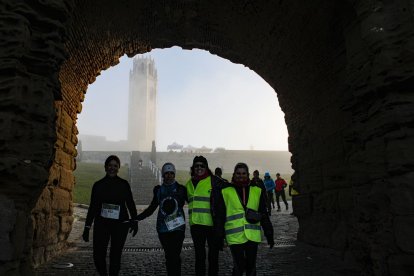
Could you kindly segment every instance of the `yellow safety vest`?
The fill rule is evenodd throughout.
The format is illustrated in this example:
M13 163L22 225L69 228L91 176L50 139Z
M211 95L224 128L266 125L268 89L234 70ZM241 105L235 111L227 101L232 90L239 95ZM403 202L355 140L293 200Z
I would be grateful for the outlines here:
M297 195L299 195L299 192L297 191L292 187L291 188L291 194L292 196ZM293 186L293 180L290 180L289 185L289 186Z
M249 223L245 218L245 211L235 188L233 187L227 187L222 190L222 193L226 208L226 219L225 226L226 240L229 245L236 244L242 244L248 241L248 240L261 243L261 227L260 222L253 224ZM255 186L250 186L248 202L246 207L258 212L261 193L262 189Z
M191 179L187 181L186 185L187 191L188 200L189 202L188 207L189 219L190 225L198 224L200 225L213 226L213 222L211 214L210 198L211 188L212 190L211 181L211 176L201 180L197 184L195 190Z

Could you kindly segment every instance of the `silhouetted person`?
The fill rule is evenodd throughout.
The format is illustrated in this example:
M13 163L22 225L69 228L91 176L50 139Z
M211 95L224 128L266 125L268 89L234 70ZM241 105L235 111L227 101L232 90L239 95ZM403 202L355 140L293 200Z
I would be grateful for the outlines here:
M214 174L223 181L226 182L228 182L226 179L222 178L222 169L219 167L218 166L215 170Z
M93 236L93 256L95 265L97 270L100 275L107 275L106 259L108 243L111 241L109 261L109 275L118 275L120 268L121 256L129 228L133 237L137 234L138 228L138 221L129 219L128 211L132 218L137 217L137 212L129 183L125 180L117 176L120 166L120 161L117 156L111 155L105 160L105 166L106 176L94 184L92 190L90 203L85 223L85 227L82 237L85 242L89 242L89 232L93 222L94 223Z
M149 206L140 214L136 217L140 221L152 215L158 207L157 223L156 228L160 242L164 250L166 262L167 272L167 276L177 276L181 275L181 260L180 255L185 234L185 219L183 207L187 198L187 193L186 188L175 180L175 166L171 163L165 163L163 166L161 171L163 179L163 183L154 187L153 192L153 198Z
M253 178L251 179L251 183L261 188L265 191L266 191L264 183L262 179L260 178L260 174L258 170L255 170L253 173Z
M295 201L294 201L296 196L299 195L298 188L298 186L295 180L295 183L293 179L295 177L293 174L289 183L289 195L291 196L292 200L292 210L291 215L295 215L294 210L295 205Z
M262 188L255 185L250 181L248 167L245 163L238 163L235 167L231 183L227 183L223 186L217 207L218 213L217 225L222 225L222 234L225 238L230 248L233 259L233 276L242 276L245 270L247 276L256 275L256 262L258 246L261 242L261 228L271 249L274 245L273 236L273 227L268 215L266 204L266 195Z
M187 191L190 229L195 251L195 274L198 276L205 276L206 266L206 251L205 247L207 241L208 247L208 275L218 275L218 257L219 251L222 246L222 240L217 239L214 226L215 224L216 205L217 199L220 195L222 183L221 179L212 174L205 157L201 156L196 156L191 167L191 177L186 184Z
M272 179L269 172L266 172L264 178L264 184L266 189L267 197L267 206L269 214L271 214L271 211L272 207L275 208L274 205L274 199L275 183L273 179Z
M276 188L275 186L276 197L277 207L278 205L278 210L276 211L280 212L281 211L279 202L279 198L282 197L283 202L285 203L286 209L287 211L288 209L288 204L286 200L285 190L284 190L287 186L287 185L286 181L282 178L281 179L280 173L277 173L276 176L277 179L275 180Z

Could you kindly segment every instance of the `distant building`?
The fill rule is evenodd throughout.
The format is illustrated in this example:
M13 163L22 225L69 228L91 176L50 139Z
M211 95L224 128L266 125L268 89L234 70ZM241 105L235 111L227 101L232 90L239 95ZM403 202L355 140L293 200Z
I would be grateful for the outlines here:
M133 67L130 71L129 80L129 96L128 119L128 141L131 151L141 151L150 152L152 147L152 141L156 141L156 109L157 87L157 72L153 58L147 57L136 57L133 61Z
M112 141L106 140L106 136L88 135L79 135L78 139L79 137L78 147L80 142L81 145L82 153L85 151L130 151L129 141L125 140L117 141ZM83 155L82 158L83 160Z
M175 142L173 142L173 143L167 146L167 151L181 151L183 149L183 145L181 145Z

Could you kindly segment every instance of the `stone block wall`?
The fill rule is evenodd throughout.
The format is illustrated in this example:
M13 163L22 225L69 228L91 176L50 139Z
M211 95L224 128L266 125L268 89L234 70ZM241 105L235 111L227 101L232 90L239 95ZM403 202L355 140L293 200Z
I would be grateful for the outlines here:
M57 113L56 123L57 141L55 144L55 158L49 172L49 178L46 186L43 190L35 206L32 211L31 217L33 226L32 262L34 266L41 264L49 260L66 248L66 241L72 228L73 216L72 196L75 183L73 172L76 166L76 150L77 136L78 132L73 119L62 107L64 105L60 102L56 102L55 106Z

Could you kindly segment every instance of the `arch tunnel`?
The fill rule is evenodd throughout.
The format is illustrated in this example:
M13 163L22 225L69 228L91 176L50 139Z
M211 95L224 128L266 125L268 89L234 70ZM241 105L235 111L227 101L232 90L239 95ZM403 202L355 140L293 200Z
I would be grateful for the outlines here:
M88 85L94 82L101 71L117 64L120 57L126 54L131 57L158 48L181 47L185 49L202 49L252 69L275 89L288 127L292 167L301 193L295 203L299 224L298 240L317 246L333 248L360 265L362 270L378 275L403 275L413 269L414 257L414 117L414 19L414 7L407 1L386 2L376 1L207 1L72 1L19 1L3 0L0 4L1 55L0 72L1 99L0 168L1 173L0 200L0 246L0 273L30 274L32 267L49 260L64 250L73 220L72 193L73 188L77 138L76 122Z

